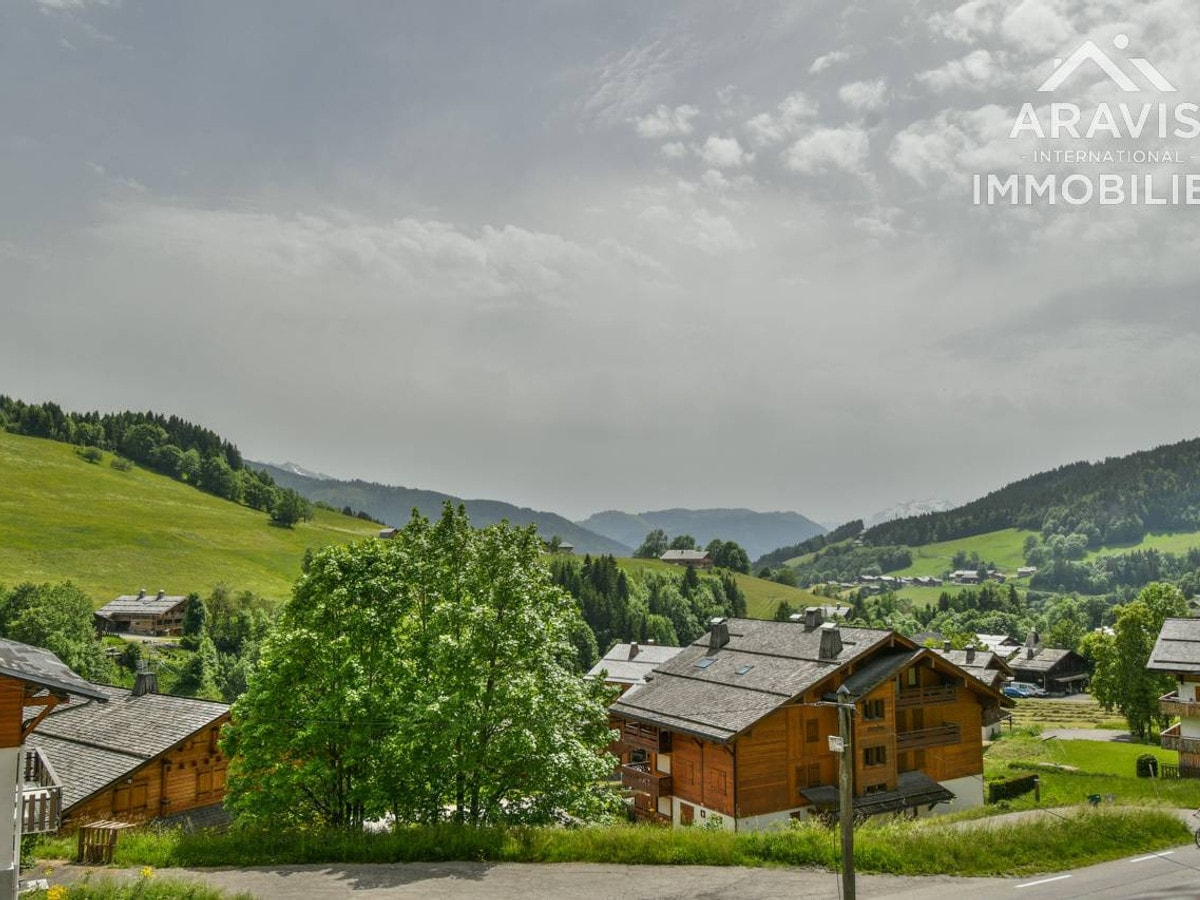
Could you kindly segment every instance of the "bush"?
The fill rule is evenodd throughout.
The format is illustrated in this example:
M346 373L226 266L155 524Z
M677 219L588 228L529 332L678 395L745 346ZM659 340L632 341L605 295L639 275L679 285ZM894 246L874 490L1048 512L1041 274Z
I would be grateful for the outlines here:
M1039 781L1039 775L1026 775L996 779L988 783L988 803L994 803L1023 795L1034 791Z
M1148 778L1157 777L1159 773L1160 762L1154 754L1140 754L1136 761L1136 775L1140 778Z
M133 464L130 460L119 457L114 457L110 464L111 467L119 471L126 472L132 470Z
M85 461L93 464L97 464L101 462L103 458L103 452L95 447L90 446L80 448L77 452L78 456Z

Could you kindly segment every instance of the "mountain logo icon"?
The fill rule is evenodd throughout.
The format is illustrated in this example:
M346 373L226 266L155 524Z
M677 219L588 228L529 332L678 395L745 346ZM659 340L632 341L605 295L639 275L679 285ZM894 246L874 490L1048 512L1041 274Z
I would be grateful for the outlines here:
M1126 71L1095 43L1089 40L1084 43L1067 60L1055 59L1055 72L1038 88L1038 92L1053 92L1063 85L1075 72L1087 62L1094 62L1123 92L1136 93L1144 90ZM1161 92L1178 92L1176 88L1146 58L1130 58L1125 59L1150 87ZM1129 47L1130 39L1126 34L1118 34L1113 41L1114 48L1123 51Z

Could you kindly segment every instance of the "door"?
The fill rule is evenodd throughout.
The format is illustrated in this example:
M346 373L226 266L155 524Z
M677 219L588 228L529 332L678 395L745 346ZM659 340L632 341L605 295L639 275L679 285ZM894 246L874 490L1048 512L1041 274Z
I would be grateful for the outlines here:
M688 826L693 825L694 821L694 807L686 803L681 803L680 812L680 819L681 825Z

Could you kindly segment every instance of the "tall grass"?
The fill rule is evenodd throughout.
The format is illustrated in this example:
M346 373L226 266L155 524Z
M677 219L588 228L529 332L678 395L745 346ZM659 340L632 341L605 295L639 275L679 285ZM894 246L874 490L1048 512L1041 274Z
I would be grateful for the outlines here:
M473 828L449 825L405 828L386 834L233 830L225 833L123 833L114 860L120 866L150 865L161 867L252 866L292 864L389 863L454 860L551 863L564 862L677 865L838 867L838 834L813 822L774 831L736 834L703 828L667 829L642 826L563 828ZM1052 871L1161 849L1188 841L1191 833L1175 815L1164 810L1106 808L1049 816L1041 820L988 828L938 820L869 822L856 832L856 866L865 873L995 875ZM62 840L42 842L38 856L55 856L68 847Z

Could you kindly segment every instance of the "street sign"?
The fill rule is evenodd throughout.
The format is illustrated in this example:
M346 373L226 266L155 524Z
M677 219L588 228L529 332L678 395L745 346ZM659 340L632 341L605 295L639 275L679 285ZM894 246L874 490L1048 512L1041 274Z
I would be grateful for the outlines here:
M828 747L831 753L844 753L844 741L842 737L838 735L828 735Z

